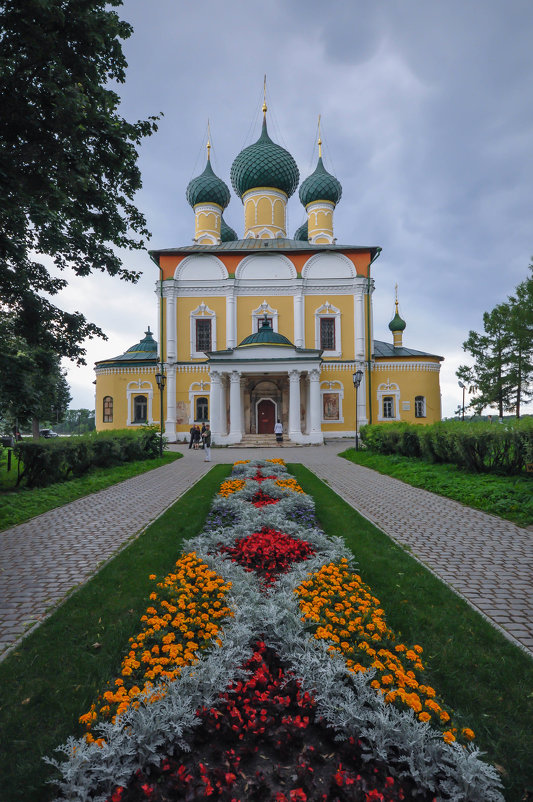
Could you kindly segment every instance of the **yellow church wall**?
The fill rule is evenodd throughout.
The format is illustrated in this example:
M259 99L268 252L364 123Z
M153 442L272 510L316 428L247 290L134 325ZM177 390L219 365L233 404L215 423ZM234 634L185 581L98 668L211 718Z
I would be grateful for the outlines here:
M126 369L119 368L107 373L101 373L96 376L96 431L106 431L127 428L139 428L143 424L127 426L128 414L128 383L140 381L148 386L142 386L130 394L131 413L129 418L133 419L133 397L137 395L144 395L147 399L147 411L148 409L148 390L152 388L152 416L154 424L160 422L160 407L159 392L155 379L155 368L141 369ZM103 422L103 399L108 396L113 399L113 420L109 422Z
M239 343L246 337L252 333L252 314L265 300L270 307L278 312L278 332L294 342L294 302L292 296L269 296L264 294L255 296L238 296L236 308L237 328L237 343Z
M194 398L191 403L190 393L192 387L195 396L203 396L207 398L209 410L210 398L210 392L209 387L203 390L199 387L194 385L202 382L209 383L209 376L207 368L198 363L198 368L193 370L188 370L184 372L178 371L176 375L176 431L179 435L185 433L188 435L191 425L189 421L190 417L194 415L194 408L191 408L191 404L194 404Z
M226 302L224 297L200 296L193 297L178 297L176 304L177 334L177 361L191 361L191 314L201 303L205 303L207 307L215 313L216 319L216 349L218 350L226 348ZM205 319L212 319L212 316L204 315Z
M315 337L315 311L320 308L328 301L332 306L340 310L341 342L341 357L328 357L327 352L323 354L323 359L336 359L341 358L350 360L354 358L354 344L355 328L353 295L331 295L325 296L314 295L305 297L305 348L316 348Z
M338 432L353 431L355 426L355 392L354 394L352 375L353 371L328 369L321 371L320 381L321 397L321 417L322 421L321 426L323 432L331 434ZM340 403L340 419L335 421L328 421L324 419L323 391L334 394L340 392L342 399ZM326 383L332 386L327 387Z
M414 424L429 424L441 420L440 375L438 371L420 369L412 370L392 369L388 367L384 370L377 369L372 372L372 402L373 423L387 423L389 420L381 420L380 407L378 396L380 385L396 384L400 390L399 405L399 417L401 421ZM422 396L425 400L425 417L415 417L415 396ZM438 365L440 360L425 358L421 364L428 363ZM387 359L383 363L390 364L391 360ZM394 392L386 392L386 394L394 396ZM376 368L381 363L376 360ZM399 360L400 365L406 360Z

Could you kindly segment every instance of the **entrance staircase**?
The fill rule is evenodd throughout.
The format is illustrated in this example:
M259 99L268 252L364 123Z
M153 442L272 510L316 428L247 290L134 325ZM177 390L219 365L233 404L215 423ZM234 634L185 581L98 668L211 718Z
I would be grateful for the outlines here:
M281 444L276 442L275 434L244 434L240 443L229 445L228 448L277 448L296 447L298 444L291 442L284 434L284 439Z

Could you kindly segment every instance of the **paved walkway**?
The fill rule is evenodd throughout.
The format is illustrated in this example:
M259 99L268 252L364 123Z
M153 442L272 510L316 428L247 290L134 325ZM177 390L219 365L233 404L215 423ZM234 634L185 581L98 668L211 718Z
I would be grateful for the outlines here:
M477 511L353 464L337 456L342 447L338 445L285 449L279 452L287 462L302 462L351 505L399 543L408 546L413 554L533 656L533 532ZM44 514L0 534L0 652L4 655L74 588L85 581L129 540L140 532L197 481L212 466L203 461L203 453L185 450L183 459ZM278 455L275 450L213 449L213 463L228 463L238 459Z

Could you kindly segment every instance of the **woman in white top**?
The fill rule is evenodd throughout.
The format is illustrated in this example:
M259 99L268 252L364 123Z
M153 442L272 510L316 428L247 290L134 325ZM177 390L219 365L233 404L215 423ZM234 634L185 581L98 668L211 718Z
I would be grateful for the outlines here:
M274 432L276 436L276 441L280 444L283 440L283 435L282 437L283 429L282 425L281 423L279 419L278 419L274 427Z

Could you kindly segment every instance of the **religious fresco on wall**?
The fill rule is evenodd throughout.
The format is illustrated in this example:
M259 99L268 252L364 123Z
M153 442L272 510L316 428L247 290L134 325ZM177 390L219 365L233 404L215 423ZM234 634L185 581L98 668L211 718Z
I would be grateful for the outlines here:
M323 393L323 421L339 421L339 393Z

